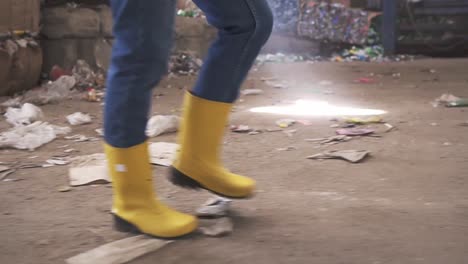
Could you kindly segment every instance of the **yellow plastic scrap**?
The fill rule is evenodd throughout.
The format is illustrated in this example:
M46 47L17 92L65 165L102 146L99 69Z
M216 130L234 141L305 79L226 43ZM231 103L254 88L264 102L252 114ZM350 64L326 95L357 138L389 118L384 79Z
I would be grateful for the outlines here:
M380 117L376 116L372 117L366 118L355 117L349 118L345 118L345 122L347 123L358 124L365 124L378 123L382 123L383 121L384 120Z

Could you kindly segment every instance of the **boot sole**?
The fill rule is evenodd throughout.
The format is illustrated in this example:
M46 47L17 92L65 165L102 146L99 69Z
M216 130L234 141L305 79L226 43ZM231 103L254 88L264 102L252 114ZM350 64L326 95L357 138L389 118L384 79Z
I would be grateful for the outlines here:
M128 233L133 234L143 234L149 236L153 238L164 240L174 240L185 239L189 238L193 236L194 232L184 235L176 237L162 237L150 234L143 232L135 225L127 221L115 214L112 214L113 218L114 225L114 229L120 232Z
M187 189L194 190L198 190L203 189L212 193L219 196L225 197L231 199L247 199L252 198L253 194L246 196L240 197L236 197L230 196L220 193L217 192L204 186L195 180L186 175L175 168L175 167L171 166L170 168L170 172L168 176L168 180L173 184L180 187Z

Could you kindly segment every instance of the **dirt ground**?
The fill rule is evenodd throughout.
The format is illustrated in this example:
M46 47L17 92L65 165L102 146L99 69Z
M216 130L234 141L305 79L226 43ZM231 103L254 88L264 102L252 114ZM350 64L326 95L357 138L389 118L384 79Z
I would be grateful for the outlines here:
M298 130L290 137L281 131L254 135L227 133L224 156L226 165L233 171L254 177L258 182L258 194L252 200L233 202L234 233L230 236L222 238L209 238L199 235L176 242L160 250L136 260L131 264L170 263L234 263L413 264L468 263L468 128L458 124L468 121L468 108L435 108L429 103L443 93L449 92L459 96L468 96L467 59L425 59L412 62L392 63L312 63L266 64L251 74L244 88L262 88L266 93L256 96L243 96L232 116L231 124L243 124L258 128L273 128L278 118L308 119L312 125L295 124L291 129ZM59 187L67 185L67 166L47 168L24 169L8 177L19 181L0 182L0 264L61 263L67 258L98 246L128 236L113 230L110 214L111 190L109 184L74 188L69 192L58 192ZM334 105L385 110L384 120L396 127L392 132L380 134L381 138L365 137L328 147L317 148L317 144L304 139L335 135L332 116L296 116L249 112L252 107L290 104L298 99L324 101ZM80 150L73 156L103 152L101 142L77 143L63 139L59 139L35 151L0 150L0 162L17 161L40 164L50 157L63 152L62 145ZM95 118L92 124L73 128L73 134L97 135L93 130L102 126L100 104L75 100L42 107L47 120L58 125L65 125L65 115L78 111L91 113ZM155 185L162 200L185 212L192 212L210 195L202 192L191 192L174 187L165 180L166 167L155 167ZM163 82L155 92L153 113L170 114L178 111L184 89L194 82L194 77L179 77ZM328 149L363 149L373 152L371 157L358 165L336 160L319 161L307 160L306 156ZM260 81L261 77L275 77L288 83L287 88L275 89ZM377 81L371 84L355 84L352 80L370 75ZM175 142L175 133L150 140ZM0 123L1 132L9 127L3 118ZM290 151L277 151L288 146L297 148ZM318 84L324 80L332 81L329 85ZM391 76L399 72L401 77ZM427 69L436 69L434 74Z

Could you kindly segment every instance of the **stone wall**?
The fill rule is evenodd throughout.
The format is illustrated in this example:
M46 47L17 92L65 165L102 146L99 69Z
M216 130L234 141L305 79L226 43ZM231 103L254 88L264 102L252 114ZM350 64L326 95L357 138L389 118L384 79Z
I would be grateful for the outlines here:
M24 90L33 88L39 80L42 61L42 54L40 45L32 36L38 34L39 27L40 7L40 2L37 0L0 0L0 96L13 94Z
M44 57L43 72L49 72L53 65L58 65L66 69L71 69L78 59L84 59L94 68L100 68L107 69L108 67L112 44L112 17L110 9L107 5L97 5L99 6L81 7L74 8L65 6L48 7L43 10L43 26L41 34L43 38L42 42L44 53Z
M78 59L84 59L93 67L107 69L109 65L112 44L113 40L112 31L112 18L110 8L105 5L72 8L62 6L45 8L43 12L43 28L42 30L44 54L44 60L43 71L47 72L51 69L53 65L60 65L66 69L70 69ZM216 31L206 23L204 19L200 18L196 18L176 17L175 32L174 36L175 40L174 47L175 51L191 51L201 58L205 55L208 49L209 45L216 35Z

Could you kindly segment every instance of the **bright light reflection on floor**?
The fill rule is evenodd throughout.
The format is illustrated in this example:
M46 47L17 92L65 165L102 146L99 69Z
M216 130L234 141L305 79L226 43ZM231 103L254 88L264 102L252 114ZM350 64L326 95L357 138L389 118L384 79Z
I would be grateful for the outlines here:
M265 113L286 115L307 116L370 116L381 115L387 113L386 111L378 109L370 109L340 106L332 105L327 102L323 101L317 101L299 100L294 103L296 104L281 106L273 106L257 107L249 109L251 112L260 113Z

